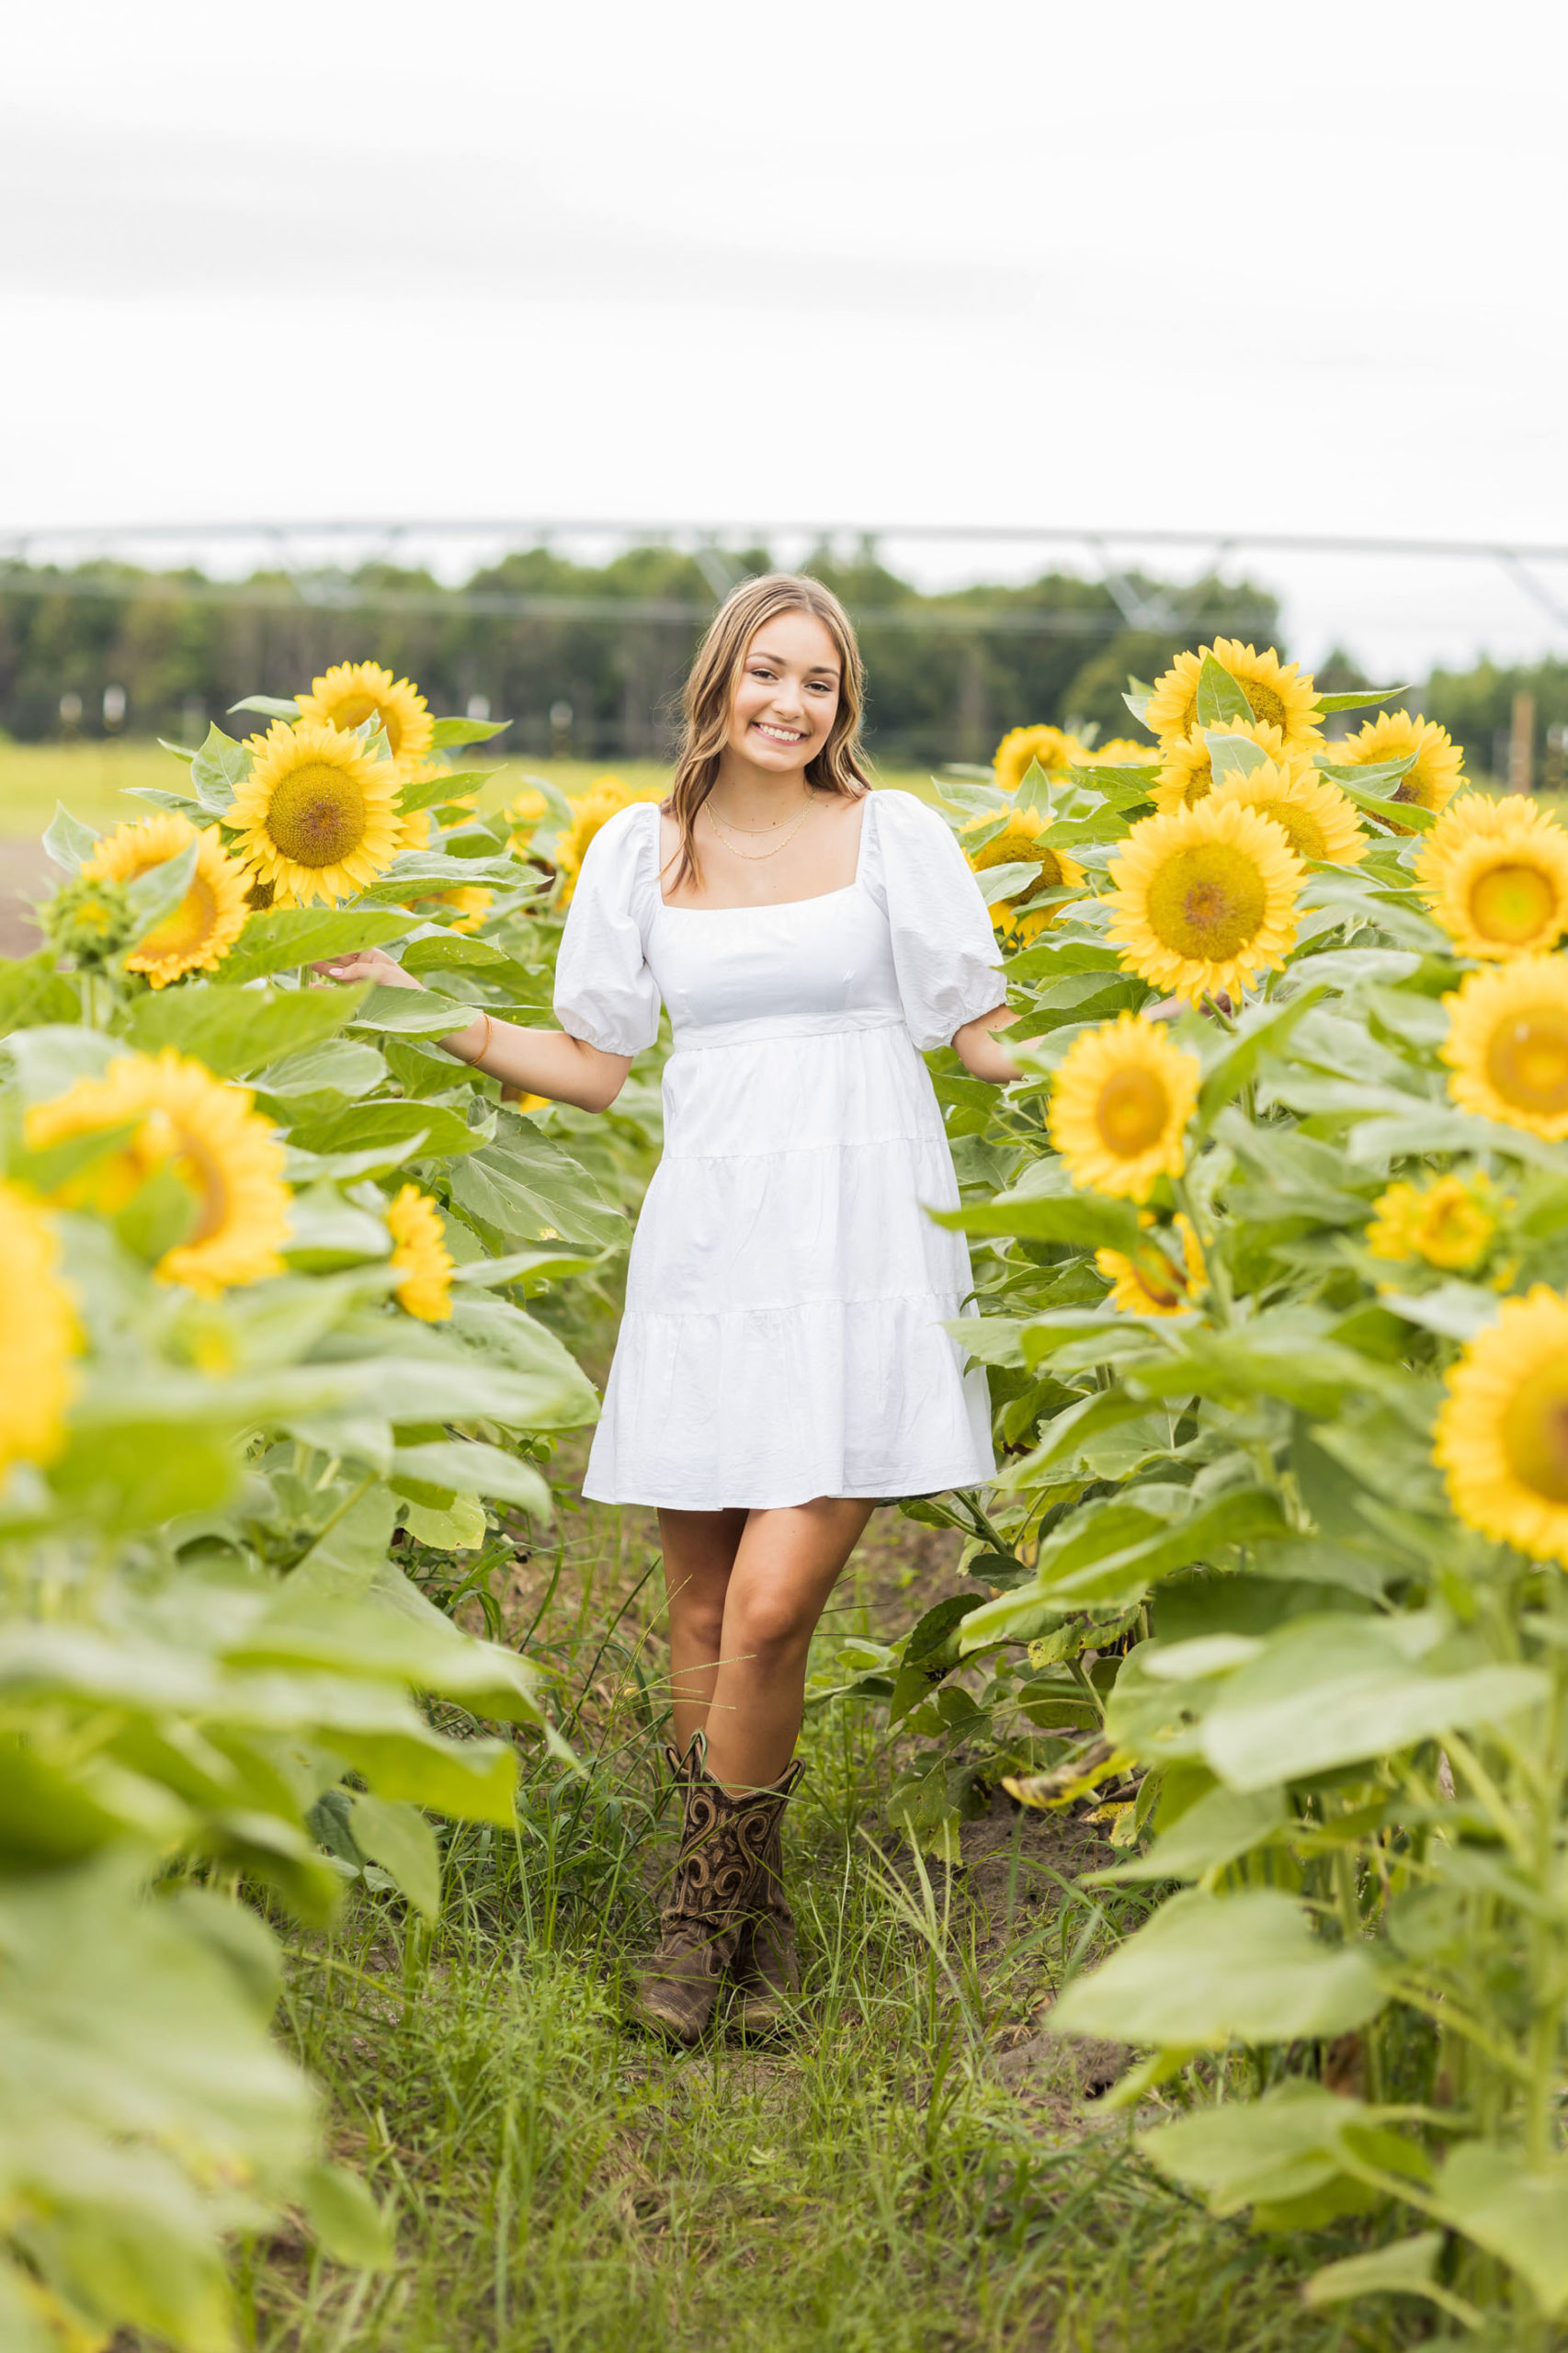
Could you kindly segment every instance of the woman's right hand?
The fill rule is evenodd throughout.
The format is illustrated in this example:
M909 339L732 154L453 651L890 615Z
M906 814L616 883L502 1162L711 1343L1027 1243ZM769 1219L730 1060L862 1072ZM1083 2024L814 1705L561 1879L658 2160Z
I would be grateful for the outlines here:
M331 981L347 983L366 982L396 987L421 990L424 984L381 948L370 948L347 956L316 961L312 968L315 972Z

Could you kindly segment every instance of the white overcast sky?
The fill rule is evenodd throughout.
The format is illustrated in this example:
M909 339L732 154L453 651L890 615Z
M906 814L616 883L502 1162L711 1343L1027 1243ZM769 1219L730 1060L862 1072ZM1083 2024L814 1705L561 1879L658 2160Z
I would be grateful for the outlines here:
M25 528L337 516L1054 524L1568 541L1568 301L1564 298L1568 9L1449 0L56 0L8 15L0 108L0 538ZM1367 662L1419 676L1430 660L1568 651L1568 629L1490 563L1265 557L1248 568L1284 590L1296 649L1312 657L1338 635ZM888 551L926 580L1042 568L1040 558L974 547ZM1540 576L1568 610L1568 562Z

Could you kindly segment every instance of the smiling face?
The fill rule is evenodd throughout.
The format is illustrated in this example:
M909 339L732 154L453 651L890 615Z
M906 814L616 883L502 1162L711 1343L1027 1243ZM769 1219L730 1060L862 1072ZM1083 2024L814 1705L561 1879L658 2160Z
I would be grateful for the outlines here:
M825 745L839 707L841 665L834 639L823 622L808 611L785 611L762 625L752 638L733 690L727 747L756 767L778 776L802 771Z

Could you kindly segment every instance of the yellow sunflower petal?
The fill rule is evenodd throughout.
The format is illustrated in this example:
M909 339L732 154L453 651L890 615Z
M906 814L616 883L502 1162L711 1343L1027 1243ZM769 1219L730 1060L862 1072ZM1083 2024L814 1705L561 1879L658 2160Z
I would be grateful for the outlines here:
M1198 1057L1173 1045L1162 1029L1125 1013L1075 1040L1057 1073L1052 1090L1049 1126L1051 1144L1065 1162L1074 1187L1143 1200L1160 1175L1179 1176L1185 1165L1185 1131L1197 1100L1201 1071Z
M1301 676L1297 664L1282 665L1274 648L1261 652L1238 641L1219 639L1210 646L1183 653L1155 684L1144 714L1144 724L1162 738L1187 739L1198 722L1198 687L1204 656L1210 654L1241 688L1255 720L1280 730L1285 747L1315 745L1321 740L1316 688L1311 676Z
M1304 862L1359 863L1370 845L1353 805L1341 790L1301 761L1278 763L1267 759L1248 773L1228 772L1212 787L1212 805L1229 802L1255 809L1280 828L1294 854Z
M449 1319L451 1313L450 1294L453 1261L445 1245L443 1225L437 1205L415 1186L404 1185L386 1211L386 1222L394 1244L390 1265L399 1277L393 1295L407 1313L422 1321L436 1322Z
M992 905L992 919L1004 933L1025 941L1051 924L1056 908L1033 908L1028 904L1041 895L1062 888L1078 889L1084 884L1084 869L1064 851L1053 849L1045 838L1052 820L1028 805L1010 809L1004 829L983 847L966 853L972 870L980 873L1009 863L1028 862L1038 867L1037 879L1015 897ZM994 820L983 815L969 820L960 832L961 835L978 830Z
M528 849L534 834L547 813L547 804L543 793L536 788L526 788L505 810L504 814L511 829L509 838L510 847L517 855L523 856Z
M1452 802L1425 840L1415 860L1415 873L1436 916L1463 954L1496 961L1551 949L1568 927L1568 835L1551 815L1522 798L1503 803L1467 794Z
M1151 793L1157 812L1165 814L1180 808L1194 806L1210 794L1212 785L1212 756L1207 736L1214 734L1240 736L1256 744L1268 758L1278 761L1285 757L1286 750L1282 730L1263 723L1233 722L1207 730L1195 726L1188 737L1166 739L1160 746L1161 772Z
M1445 1471L1451 1506L1462 1523L1535 1559L1563 1562L1568 1553L1568 1301L1540 1285L1524 1297L1506 1300L1495 1322L1479 1334L1447 1376L1448 1396L1437 1419L1433 1459Z
M1087 750L1079 749L1074 764L1084 766L1147 766L1159 756L1156 745L1122 738L1112 738Z
M1444 998L1451 1022L1440 1054L1449 1069L1449 1092L1462 1109L1555 1141L1568 1137L1568 961L1555 955L1525 957L1468 974L1458 992Z
M1123 949L1122 963L1154 985L1191 998L1239 991L1283 961L1295 938L1294 909L1304 870L1278 825L1255 810L1211 795L1194 808L1152 817L1133 827L1120 853L1108 868L1114 917L1107 938Z
M605 823L621 809L640 801L662 801L665 796L662 786L631 789L612 774L597 779L585 795L570 798L574 815L572 824L557 836L553 860L562 880L558 903L563 908L570 904L586 850Z
M1335 766L1377 766L1413 752L1416 755L1413 767L1403 776L1393 795L1394 801L1416 804L1436 813L1444 811L1463 780L1462 754L1443 727L1404 711L1380 714L1363 725L1357 735L1330 746Z
M62 1095L29 1108L25 1122L26 1142L33 1151L109 1129L133 1127L129 1142L60 1188L60 1203L115 1214L153 1174L171 1166L191 1195L191 1223L185 1239L165 1252L155 1269L160 1278L206 1293L258 1280L280 1270L279 1249L288 1236L290 1193L282 1176L285 1152L271 1123L255 1112L250 1090L220 1081L201 1064L166 1047L156 1057L133 1053L115 1060L101 1076L78 1078Z
M1405 1181L1392 1186L1377 1199L1366 1239L1373 1256L1398 1261L1416 1257L1442 1269L1466 1272L1481 1265L1498 1228L1498 1206L1488 1177L1483 1173L1468 1177L1450 1172L1421 1188Z
M15 1188L0 1181L0 1483L14 1461L45 1462L54 1458L62 1440L64 1415L74 1385L73 1360L80 1346L79 1329L67 1294L56 1273L58 1244L41 1211Z
M374 662L337 665L312 681L312 692L298 699L301 720L350 733L373 717L381 723L394 762L404 776L413 776L431 746L435 723L424 698L408 679L394 679L390 672Z
M1008 792L1016 790L1033 762L1048 775L1061 772L1086 757L1085 746L1074 737L1053 726L1042 724L1014 729L1003 739L993 757L998 789Z
M370 759L353 737L326 725L304 722L293 727L280 722L252 742L253 767L237 790L226 821L237 835L236 852L260 881L271 887L274 905L331 904L366 890L399 854L403 824L397 804L398 778L392 763Z
M1111 1283L1110 1302L1119 1312L1147 1316L1173 1315L1186 1312L1204 1285L1205 1268L1195 1232L1186 1214L1178 1213L1174 1222L1174 1233L1181 1249L1185 1270L1178 1270L1166 1248L1151 1237L1130 1255L1105 1248L1096 1253L1097 1269Z
M216 827L198 829L180 813L166 812L142 822L122 824L100 842L80 870L84 879L129 881L177 856L196 840L198 860L188 891L177 908L154 927L125 958L126 970L144 974L156 990L193 971L214 971L243 931L249 911L245 899L250 878L244 866L224 851Z

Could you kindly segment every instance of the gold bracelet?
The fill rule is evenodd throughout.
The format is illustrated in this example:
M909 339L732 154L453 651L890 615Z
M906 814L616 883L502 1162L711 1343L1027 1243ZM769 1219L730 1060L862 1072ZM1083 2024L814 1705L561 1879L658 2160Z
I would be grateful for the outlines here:
M483 1040L478 1053L472 1057L460 1057L471 1067L476 1067L490 1050L492 1041L492 1032L491 1018L487 1010L479 1007L478 1012L485 1026Z

